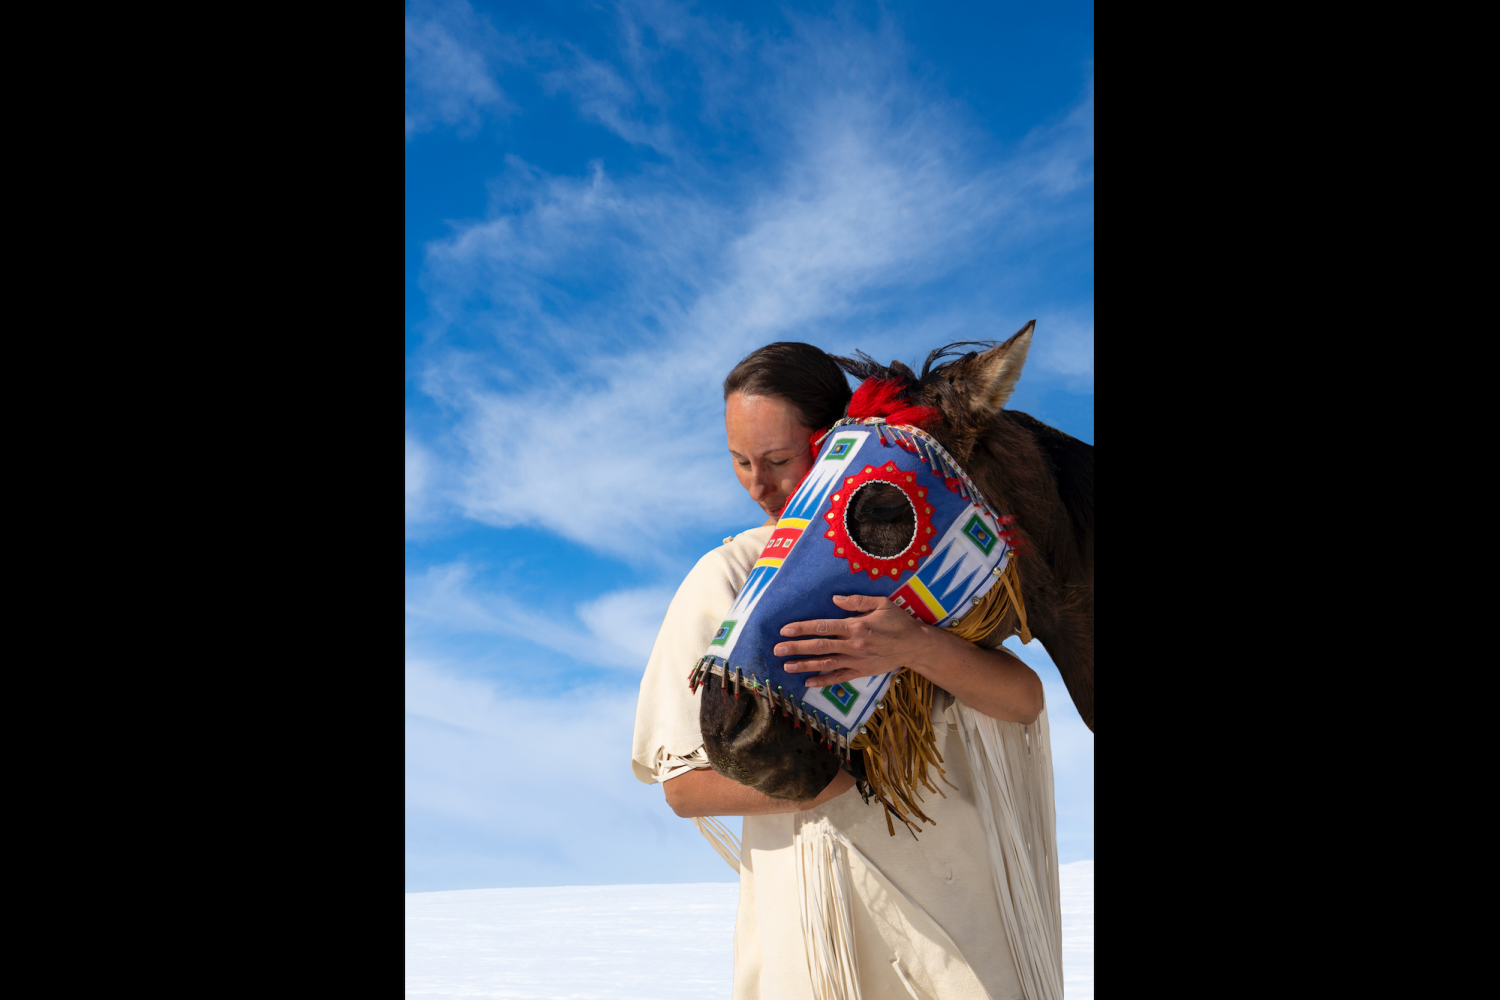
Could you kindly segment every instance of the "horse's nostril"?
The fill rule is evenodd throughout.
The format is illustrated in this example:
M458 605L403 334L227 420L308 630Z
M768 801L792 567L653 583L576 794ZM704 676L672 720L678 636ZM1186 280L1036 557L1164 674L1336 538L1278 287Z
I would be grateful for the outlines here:
M916 525L916 513L906 495L898 488L888 483L874 481L859 487L850 497L847 510L847 522L851 539L864 551L876 557L889 558L900 555L915 541Z

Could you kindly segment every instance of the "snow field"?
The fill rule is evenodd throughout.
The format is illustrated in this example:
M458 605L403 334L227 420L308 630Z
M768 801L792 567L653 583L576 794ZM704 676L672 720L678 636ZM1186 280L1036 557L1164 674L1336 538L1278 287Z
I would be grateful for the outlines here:
M733 939L738 883L706 883L489 889L406 894L406 997L434 1000L446 998L494 998L498 1000L730 1000L733 962ZM1093 1000L1093 860L1060 866L1065 987L1068 1000Z
M1087 860L1059 866L1063 955L1064 989L1066 1000L1093 1000L1094 932L1094 860Z

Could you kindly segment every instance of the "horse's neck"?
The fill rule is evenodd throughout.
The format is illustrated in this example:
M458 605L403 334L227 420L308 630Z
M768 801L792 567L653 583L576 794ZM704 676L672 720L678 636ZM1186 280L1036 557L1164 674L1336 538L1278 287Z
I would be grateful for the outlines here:
M1062 497L1054 464L1027 423L1037 423L1027 414L1016 414L1014 420L1007 411L1001 411L979 438L972 453L970 474L999 514L1015 514L1021 533L1050 571L1068 578L1083 570L1086 559L1079 542L1081 534Z

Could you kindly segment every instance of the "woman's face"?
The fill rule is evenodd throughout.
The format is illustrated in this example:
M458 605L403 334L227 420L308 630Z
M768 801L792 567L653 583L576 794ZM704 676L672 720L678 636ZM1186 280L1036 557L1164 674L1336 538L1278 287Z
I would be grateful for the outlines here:
M773 519L779 516L788 499L813 463L809 442L813 429L802 425L798 411L782 398L754 396L734 393L726 401L726 425L728 444L736 475L753 500Z

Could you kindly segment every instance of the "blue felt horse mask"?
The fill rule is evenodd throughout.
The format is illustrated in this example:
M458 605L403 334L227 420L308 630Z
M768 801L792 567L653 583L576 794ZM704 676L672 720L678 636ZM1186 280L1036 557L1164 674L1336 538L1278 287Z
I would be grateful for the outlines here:
M925 623L943 628L959 620L994 587L1012 558L1011 537L1002 520L991 511L966 474L931 436L913 426L846 418L835 424L820 444L814 464L787 504L774 532L690 679L694 686L707 671L772 696L843 748L884 699L894 675L889 673L826 686L807 686L804 674L786 672L787 658L772 655L786 623L822 618L841 619L852 615L831 602L834 595L858 594L885 597ZM848 518L851 502L860 489L877 482L897 487L912 506L916 527L906 548L893 556L876 556L854 543Z

